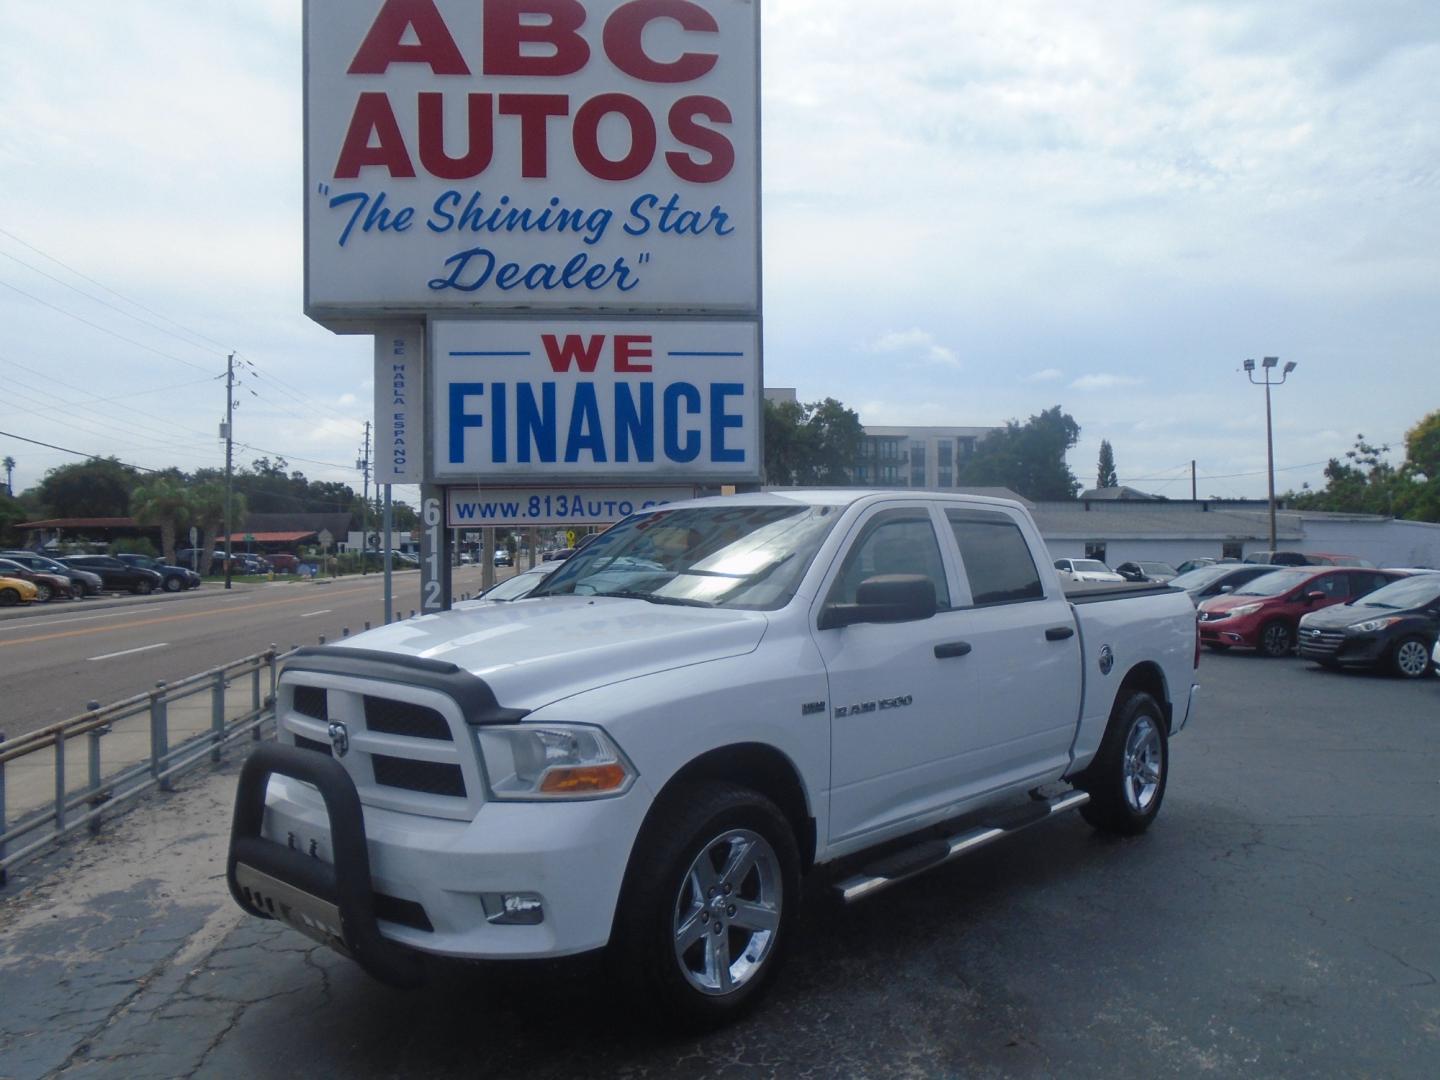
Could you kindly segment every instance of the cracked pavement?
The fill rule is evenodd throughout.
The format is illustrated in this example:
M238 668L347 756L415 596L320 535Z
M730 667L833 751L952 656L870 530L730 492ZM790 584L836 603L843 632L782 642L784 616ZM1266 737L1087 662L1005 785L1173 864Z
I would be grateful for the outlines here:
M1440 1058L1440 748L1440 679L1417 684L1232 654L1204 658L1202 710L1196 724L1173 743L1171 785L1157 826L1138 840L1100 838L1074 816L1049 823L847 910L812 894L785 976L761 1010L732 1028L697 1039L663 1038L615 997L602 960L593 957L537 966L443 965L421 990L391 991L296 932L240 915L225 891L223 868L235 766L195 775L174 794L155 796L101 834L17 873L0 897L0 1077L385 1077L406 1075L516 1077L1345 1076L1431 1077Z

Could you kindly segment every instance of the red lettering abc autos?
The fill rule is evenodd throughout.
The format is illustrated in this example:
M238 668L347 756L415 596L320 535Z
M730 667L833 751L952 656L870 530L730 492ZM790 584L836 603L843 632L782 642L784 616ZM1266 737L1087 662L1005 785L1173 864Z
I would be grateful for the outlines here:
M460 154L445 143L446 111L463 106L459 99L437 92L420 92L413 103L392 102L387 93L368 91L359 94L336 167L336 179L354 179L370 167L385 169L393 179L416 177L416 160L428 175L447 180L467 180L483 174L492 161L498 116L517 118L522 177L548 177L551 119L569 118L570 143L576 160L587 173L601 180L626 181L644 174L656 157L662 125L677 148L664 151L664 162L677 179L709 184L727 177L735 164L734 146L718 127L732 124L730 107L711 95L689 94L676 97L662 118L631 94L607 91L577 102L565 93L466 93L468 144ZM706 76L721 58L713 49L720 28L710 11L689 0L632 0L617 7L604 22L599 41L602 59L581 32L588 14L579 0L483 0L483 36L479 51L479 75L567 78L596 63L607 63L623 76L651 84L686 84ZM347 70L350 76L384 75L394 64L425 64L435 76L477 76L433 0L386 0ZM665 61L647 54L643 41L646 27L658 19L677 22L695 48ZM600 148L599 127L611 114L622 119L629 128L629 151L619 159L608 158ZM418 122L417 147L407 146L394 109L414 108Z

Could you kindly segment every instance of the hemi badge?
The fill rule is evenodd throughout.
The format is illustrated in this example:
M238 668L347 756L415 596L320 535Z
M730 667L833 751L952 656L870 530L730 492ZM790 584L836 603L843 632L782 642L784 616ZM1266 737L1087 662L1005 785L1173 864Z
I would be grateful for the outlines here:
M802 706L802 715L806 716L826 712L826 703L823 701L804 703Z

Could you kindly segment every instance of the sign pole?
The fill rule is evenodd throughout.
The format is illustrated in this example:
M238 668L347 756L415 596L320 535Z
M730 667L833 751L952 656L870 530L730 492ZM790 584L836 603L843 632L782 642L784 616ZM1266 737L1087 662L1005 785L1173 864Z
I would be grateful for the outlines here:
M385 541L383 569L384 577L384 620L387 625L392 621L393 601L392 561L393 557L392 549L393 545L392 535L393 525L392 502L392 485L386 483L383 487L383 520L382 527Z

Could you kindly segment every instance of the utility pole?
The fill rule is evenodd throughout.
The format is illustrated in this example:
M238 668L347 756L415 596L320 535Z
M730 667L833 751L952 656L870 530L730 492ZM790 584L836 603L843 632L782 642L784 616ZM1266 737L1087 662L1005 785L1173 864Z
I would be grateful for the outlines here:
M1293 361L1286 363L1278 380L1272 380L1272 372L1278 364L1278 357L1264 357L1261 362L1261 369L1264 377L1262 382L1254 378L1256 367L1255 359L1245 359L1243 367L1251 384L1265 386L1266 414L1269 538L1270 551L1272 556L1277 546L1276 510L1274 484L1273 429L1271 411L1271 387L1282 385L1298 365Z
M233 351L227 359L227 397L225 431L226 448L225 471L225 576L224 588L228 590L232 588L232 540L233 524L231 519L232 507L233 461L234 357Z
M1192 502L1197 501L1196 462L1193 458L1190 464L1192 495Z
M367 420L364 425L364 436L363 457L357 461L357 468L362 470L363 478L361 560L362 577L366 572L369 546L368 539L368 499L370 464L370 448L371 422ZM386 541L388 547L388 535Z

